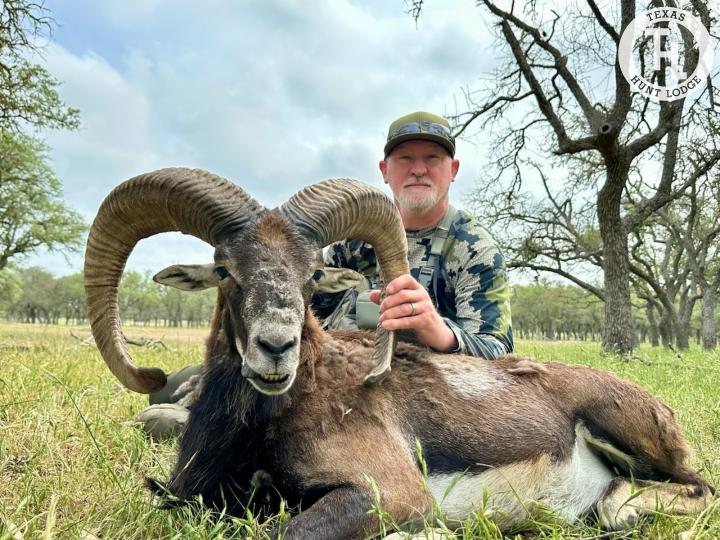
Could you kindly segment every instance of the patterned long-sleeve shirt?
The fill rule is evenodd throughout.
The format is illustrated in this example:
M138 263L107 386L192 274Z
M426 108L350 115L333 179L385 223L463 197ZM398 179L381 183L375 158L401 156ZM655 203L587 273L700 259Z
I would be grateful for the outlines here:
M510 292L504 258L492 237L478 222L476 218L463 211L458 211L450 225L440 261L440 270L437 283L437 299L432 288L429 292L441 317L456 336L459 346L455 352L491 359L513 351L513 342L511 325ZM355 239L347 239L330 245L325 255L326 266L349 268L362 274L373 283L378 279L375 255L371 245ZM427 265L434 228L417 231L406 231L411 275L418 280L420 268ZM314 306L319 316L327 316L340 301L342 293L331 295L316 295Z

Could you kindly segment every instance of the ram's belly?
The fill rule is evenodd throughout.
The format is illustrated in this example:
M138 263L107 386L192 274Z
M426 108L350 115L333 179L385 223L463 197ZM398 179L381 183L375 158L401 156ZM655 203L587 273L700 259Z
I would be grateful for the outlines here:
M549 509L565 520L572 521L589 511L595 504L615 476L591 450L584 438L579 432L582 428L578 427L573 451L569 460L554 463L546 453L534 460L520 462L475 473L441 474L429 474L428 481L431 493L449 519L455 521L465 520L475 510L483 510L487 516L504 528L525 522L534 514L544 509Z

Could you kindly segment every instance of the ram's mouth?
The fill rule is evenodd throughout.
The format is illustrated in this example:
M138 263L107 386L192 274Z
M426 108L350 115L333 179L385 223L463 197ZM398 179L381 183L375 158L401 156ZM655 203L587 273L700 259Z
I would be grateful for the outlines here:
M284 392L292 385L293 377L289 374L276 374L278 373L261 374L253 372L252 376L248 377L252 385L260 392L271 395L276 395Z
M288 374L270 374L262 375L258 374L257 379L266 384L283 384L289 379L290 375Z

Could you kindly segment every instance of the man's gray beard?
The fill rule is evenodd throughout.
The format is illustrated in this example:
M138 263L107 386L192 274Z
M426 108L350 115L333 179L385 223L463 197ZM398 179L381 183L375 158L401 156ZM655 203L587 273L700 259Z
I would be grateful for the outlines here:
M422 199L403 194L402 191L398 198L398 202L401 208L421 215L427 213L436 206L440 198L437 188L431 184L430 187L431 191Z

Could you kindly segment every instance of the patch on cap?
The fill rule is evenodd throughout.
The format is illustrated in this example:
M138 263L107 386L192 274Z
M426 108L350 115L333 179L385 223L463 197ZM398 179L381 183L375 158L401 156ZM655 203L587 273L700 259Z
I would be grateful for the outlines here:
M434 114L422 111L418 111L396 119L389 127L386 145L384 151L386 158L396 146L408 140L427 140L441 144L453 158L455 153L455 142L450 132L450 125L446 119Z

